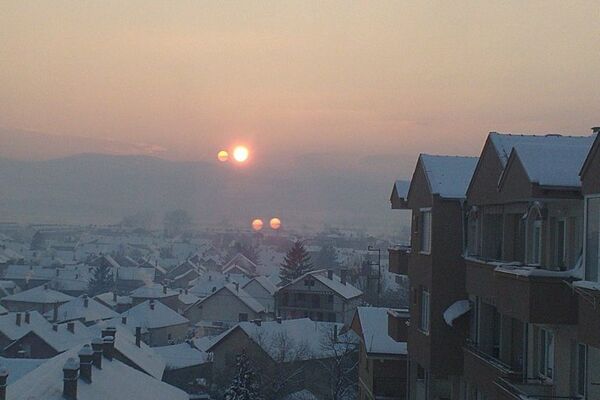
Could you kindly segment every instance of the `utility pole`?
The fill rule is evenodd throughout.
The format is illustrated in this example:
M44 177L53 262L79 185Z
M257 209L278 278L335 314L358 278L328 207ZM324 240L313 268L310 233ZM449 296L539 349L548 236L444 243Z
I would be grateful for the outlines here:
M377 299L376 306L380 306L381 284L381 250L380 248L376 248L370 245L369 245L367 250L370 252L374 252L377 251L378 255L377 263L369 261L369 266L375 266L375 264L378 268L377 283ZM371 276L370 270L368 278L369 280L371 279L370 274Z

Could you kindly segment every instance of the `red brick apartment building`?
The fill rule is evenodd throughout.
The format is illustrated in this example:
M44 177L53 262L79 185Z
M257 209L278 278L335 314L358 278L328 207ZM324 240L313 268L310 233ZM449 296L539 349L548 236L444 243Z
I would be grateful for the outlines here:
M390 265L399 270L407 268L410 285L410 325L408 331L408 391L410 400L433 399L490 400L503 399L600 399L600 149L599 128L594 128L591 136L489 134L479 158L420 155L408 193L402 194L394 187L391 200L392 207L412 212L411 249L390 249Z

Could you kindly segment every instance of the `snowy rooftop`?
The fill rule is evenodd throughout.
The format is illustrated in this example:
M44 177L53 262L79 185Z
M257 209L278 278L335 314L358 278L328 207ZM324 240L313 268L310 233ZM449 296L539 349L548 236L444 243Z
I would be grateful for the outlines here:
M322 270L311 271L297 278L288 284L279 289L280 290L304 279L308 275L310 275L333 291L346 299L354 298L363 295L362 291L347 282L345 284L341 282L341 278L333 273L332 279L328 279L328 271L324 269Z
M207 353L196 348L188 343L182 343L173 345L156 347L152 348L153 350L165 360L167 369L177 369L190 367L199 365L210 361Z
M504 167L508 161L511 152L514 146L522 144L530 144L535 145L543 143L545 144L572 145L579 145L593 140L595 136L574 136L552 135L535 135L513 134L490 132L489 137L496 150Z
M586 137L575 142L567 141L564 143L558 143L552 139L549 144L544 142L535 144L529 143L522 143L515 145L513 150L521 162L531 182L535 182L543 186L555 186L580 187L581 183L579 173L593 142L592 137Z
M77 386L77 394L78 398L89 400L148 399L188 400L188 396L185 392L124 364L116 359L111 360L103 359L102 369L92 368L92 383L85 383L81 380ZM52 400L63 400L63 367L70 359L78 360L79 347L56 356L24 376L16 382L7 387L7 398L13 400L39 399Z
M131 292L130 297L135 298L145 298L149 299L153 298L156 299L166 297L174 296L178 295L178 292L170 288L166 288L160 284L152 284L140 287Z
M206 301L211 298L218 293L221 293L225 291L230 295L236 297L252 310L257 313L265 312L264 306L248 293L242 289L242 288L231 283L228 283L220 289L208 296L201 300L199 304Z
M277 286L268 278L265 276L260 276L256 277L244 285L244 287L248 286L252 281L256 282L266 290L272 295L274 295L277 290Z
M58 321L62 322L66 321L83 319L85 323L95 322L96 321L113 318L118 316L118 314L109 308L102 304L92 298L85 298L82 296L69 301L59 306L58 311ZM53 317L53 311L46 313L46 317Z
M6 368L9 372L8 380L7 382L9 385L14 382L15 382L25 375L49 360L45 359L38 359L16 358L10 358L0 357L0 368L2 367Z
M250 280L245 275L226 274L222 274L218 272L209 272L190 282L192 285L188 292L200 297L205 297L229 283L238 283L242 286Z
M50 304L67 302L73 299L73 297L51 289L46 285L42 285L37 287L5 297L1 300L4 301L26 302L35 303Z
M406 342L397 342L388 335L388 308L378 307L358 307L357 311L361 326L363 339L367 353L403 355L407 354L407 346Z
M169 326L189 323L188 319L179 314L159 301L153 301L154 308L151 307L151 300L148 300L135 306L122 314L122 315L132 319L138 326L148 329L154 329Z
M469 184L478 161L478 157L470 157L448 156L420 154L420 158L430 186L431 193L446 198L464 198Z

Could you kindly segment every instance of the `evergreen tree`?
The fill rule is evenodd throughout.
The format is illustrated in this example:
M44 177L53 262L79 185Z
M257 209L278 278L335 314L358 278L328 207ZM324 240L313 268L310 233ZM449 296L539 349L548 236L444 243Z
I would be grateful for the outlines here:
M280 269L280 277L282 281L282 284L286 284L308 272L313 270L313 266L310 255L306 250L302 241L296 241L286 255Z
M236 372L232 382L226 391L224 397L225 400L261 400L259 380L250 363L245 352L237 356Z
M112 272L110 267L104 264L100 264L94 268L93 273L88 285L88 293L91 297L111 290L114 285L114 281Z

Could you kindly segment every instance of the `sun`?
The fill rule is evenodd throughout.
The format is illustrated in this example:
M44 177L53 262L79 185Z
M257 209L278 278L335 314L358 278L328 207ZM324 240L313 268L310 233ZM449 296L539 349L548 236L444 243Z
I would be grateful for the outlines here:
M227 151L223 150L221 150L220 152L219 150L217 157L220 162L224 162L228 161L229 155Z
M279 218L275 217L270 220L270 227L274 230L278 230L281 226L281 221Z
M237 162L242 163L246 161L248 159L249 155L249 151L247 147L243 146L239 145L241 146L236 146L233 151L233 157Z
M253 220L251 225L253 230L256 231L260 231L263 227L264 222L260 219L258 218Z

